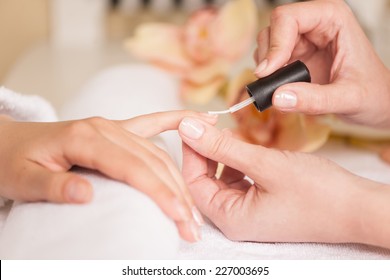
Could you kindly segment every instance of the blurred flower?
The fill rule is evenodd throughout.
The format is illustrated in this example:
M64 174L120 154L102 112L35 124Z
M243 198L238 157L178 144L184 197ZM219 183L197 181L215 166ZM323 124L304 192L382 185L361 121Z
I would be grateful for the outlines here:
M251 45L254 40L258 22L257 8L253 0L231 0L219 9L212 7L207 7L194 12L182 26L166 23L146 23L138 26L133 36L126 41L126 47L134 55L175 74L180 78L182 96L187 102L204 104L208 102L219 93L224 93L226 103L230 106L248 97L244 86L256 79L251 70L246 70L234 78L230 77L236 62L249 52ZM308 152L316 150L328 140L330 133L341 132L356 146L369 148L381 154L382 158L390 162L390 143L386 141L380 145L374 142L379 139L378 134L370 132L344 124L340 127L340 120L328 116L325 120L321 117L307 116L297 113L284 114L272 108L260 113L252 106L248 106L232 115L237 122L236 134L241 138L249 142L275 148ZM373 135L373 139L365 140L366 135ZM390 139L390 135L384 135L385 140Z
M255 107L250 105L236 112L232 115L238 123L236 132L240 138L252 143L281 149L297 151L310 152L319 148L327 141L330 134L330 130L329 126L322 123L319 117L308 116L298 113L291 113L287 114L281 113L271 107L262 113L258 112ZM232 79L228 85L225 97L229 106L233 105L249 97L246 91L245 86L256 79L252 70L245 70L236 77Z
M201 9L192 14L184 26L179 26L166 23L148 23L138 26L133 37L126 41L126 46L132 54L179 75L181 79L181 90L183 98L190 102L204 104L211 100L225 83L235 62L248 52L254 39L257 26L257 8L253 0L235 0L227 2L221 9L210 7Z
M331 128L332 134L343 139L345 143L347 143L355 147L371 151L372 152L377 153L380 158L384 161L390 164L390 131L385 129L374 128L361 125L347 123L335 117L329 118L326 121Z

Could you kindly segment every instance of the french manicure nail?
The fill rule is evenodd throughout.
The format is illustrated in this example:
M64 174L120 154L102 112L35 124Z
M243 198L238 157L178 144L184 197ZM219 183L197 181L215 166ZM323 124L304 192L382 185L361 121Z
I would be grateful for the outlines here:
M195 240L196 241L200 241L201 239L201 235L199 227L193 222L190 222L189 226Z
M179 216L182 221L189 221L191 219L191 215L190 215L189 211L187 211L186 207L177 199L175 199L173 203L174 206Z
M194 206L192 208L192 214L195 221L198 225L198 226L202 226L204 225L204 221L202 216L198 209Z
M201 138L205 130L203 125L199 122L194 119L188 118L184 118L181 122L179 126L179 131L187 137L195 140Z
M218 115L216 114L204 113L200 113L201 115L209 118L214 118L212 119L218 118Z
M266 69L268 64L268 60L266 59L264 59L257 67L255 71L255 74L259 75L260 74Z
M279 92L274 95L273 104L275 106L284 109L288 109L293 108L296 106L297 102L297 98L296 94L292 92L285 91L283 92Z
M90 192L88 187L81 183L72 181L66 186L66 191L67 195L71 202L85 202L89 200L90 198Z

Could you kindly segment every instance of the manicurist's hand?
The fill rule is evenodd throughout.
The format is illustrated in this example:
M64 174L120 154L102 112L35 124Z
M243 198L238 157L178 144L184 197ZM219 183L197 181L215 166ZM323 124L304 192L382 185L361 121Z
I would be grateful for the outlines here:
M275 108L285 112L301 112L312 114L334 113L346 120L357 123L381 127L390 127L390 116L388 108L390 108L390 76L389 71L381 62L347 4L340 0L320 0L291 4L277 7L272 13L269 27L261 31L258 36L258 48L255 53L255 59L258 63L256 74L260 77L266 76L286 64L299 59L306 63L312 75L313 84L301 83L288 84L279 88L273 96L273 104Z
M199 239L199 232L198 227L201 220L182 177L168 154L146 139L167 130L177 129L180 120L186 116L201 118L212 123L216 121L214 117L187 111L175 111L146 115L123 121L112 121L101 118L94 118L72 121L52 123L38 123L16 122L4 117L0 117L0 195L7 198L28 201L48 201L60 203L86 203L92 199L92 187L88 181L76 174L68 171L74 166L79 166L99 171L107 176L124 182L140 190L153 199L167 216L175 221L182 237L187 240L192 241Z
M205 122L191 118L184 118L179 127L179 132L184 142L183 175L197 206L229 239L243 241L274 242L356 242L372 244L390 248L390 205L390 187L356 176L326 159L303 153L285 152L245 143L232 137L229 131L221 131ZM216 177L217 163L222 162L225 166L219 177ZM247 176L255 182L247 181Z

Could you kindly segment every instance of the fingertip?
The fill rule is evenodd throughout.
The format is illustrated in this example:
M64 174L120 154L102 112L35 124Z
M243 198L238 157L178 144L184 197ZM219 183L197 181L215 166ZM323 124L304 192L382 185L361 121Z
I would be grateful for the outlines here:
M179 234L181 238L191 243L199 242L202 239L200 227L193 221L189 221L191 222L177 222L176 224Z
M274 93L273 98L273 105L278 109L283 111L286 110L290 110L294 109L297 105L297 101L298 102L296 93L290 90L281 90Z
M87 181L81 178L77 177L72 178L66 182L64 189L64 194L65 202L74 203L86 203L91 201L93 196L93 189L90 183Z
M216 120L218 119L218 115L216 114L212 114L208 112L204 113L206 112L202 112L198 114L202 115L201 116L206 118L206 120Z
M268 65L268 59L265 59L261 61L256 68L254 74L259 77L265 76L264 75L264 71L265 73Z
M200 212L197 208L196 206L193 206L191 210L192 210L192 215L194 220L198 226L203 226L204 224L204 220L201 213Z
M179 127L179 133L187 138L194 140L200 139L203 135L205 131L205 128L203 124L199 121L193 118L186 117L180 122Z

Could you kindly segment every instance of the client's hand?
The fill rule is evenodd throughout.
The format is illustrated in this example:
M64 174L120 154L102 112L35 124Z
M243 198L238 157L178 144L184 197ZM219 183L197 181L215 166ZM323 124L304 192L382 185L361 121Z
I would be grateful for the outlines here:
M229 239L245 241L276 242L358 242L390 247L388 239L390 217L389 210L390 189L383 185L354 175L326 159L307 154L279 151L245 143L232 137L229 131L220 131L207 123L185 117L178 128L184 143L183 175L197 206ZM216 178L217 162L226 164L220 176ZM253 183L249 182L246 176L252 179Z
M29 201L39 201L43 200L61 203L84 203L90 201L92 197L92 188L89 182L77 175L68 171L74 166L79 166L99 171L111 178L125 182L150 196L160 207L164 213L175 221L178 226L181 236L190 241L198 240L197 211L195 207L179 171L169 156L162 150L146 139L167 130L176 129L181 119L186 116L200 117L212 123L217 120L206 115L185 111L170 112L150 114L123 121L112 121L101 118L92 118L81 120L51 123L37 123L17 122L1 117L0 122L0 195L6 198Z

